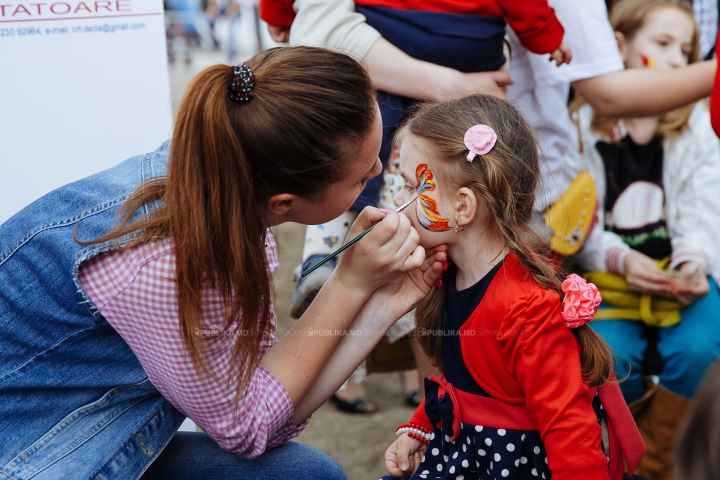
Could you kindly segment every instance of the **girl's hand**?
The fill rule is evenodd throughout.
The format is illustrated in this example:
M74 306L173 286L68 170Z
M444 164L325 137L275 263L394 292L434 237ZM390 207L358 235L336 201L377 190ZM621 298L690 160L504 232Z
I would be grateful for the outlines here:
M415 439L411 438L406 434L402 434L386 451L385 456L385 464L388 474L403 479L408 477L414 474L420 464L427 447L427 445Z
M564 63L569 64L572 58L572 53L570 48L566 43L561 43L559 47L553 51L550 55L549 61L555 61L558 67Z
M417 306L428 294L439 277L447 260L447 245L441 245L426 251L426 259L420 267L405 274L375 291L368 300L365 308L372 309L390 316L393 322L398 319Z
M705 270L703 266L695 262L688 261L683 263L673 271L673 293L677 300L685 305L689 305L702 298L709 292L710 288Z
M375 208L367 207L360 214L351 227L347 237L348 241L376 223L371 232L341 254L339 263L333 274L343 285L365 291L369 295L377 289L422 266L426 261L424 249L418 245L419 237L408 218L393 211L383 212Z
M673 292L672 277L668 272L664 271L658 267L651 258L637 251L634 251L627 254L624 259L625 277L627 283L630 289L643 293L656 295L661 294L670 294Z

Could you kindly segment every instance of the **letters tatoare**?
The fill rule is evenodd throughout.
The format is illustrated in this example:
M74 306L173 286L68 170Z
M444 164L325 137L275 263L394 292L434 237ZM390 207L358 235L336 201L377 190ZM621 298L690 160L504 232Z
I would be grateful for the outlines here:
M35 18L38 20L56 17L57 16L71 16L75 14L92 14L123 13L132 12L131 0L100 0L96 1L64 2L49 2L45 3L37 2L32 2L13 4L0 4L0 18L27 19Z

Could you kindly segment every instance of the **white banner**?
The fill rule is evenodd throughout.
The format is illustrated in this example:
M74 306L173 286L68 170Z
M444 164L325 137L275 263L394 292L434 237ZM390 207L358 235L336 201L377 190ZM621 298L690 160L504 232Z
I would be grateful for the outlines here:
M167 65L163 5L162 0L136 0L41 2L0 0L0 223L40 196L60 186L112 166L131 156L154 150L171 135L172 120Z

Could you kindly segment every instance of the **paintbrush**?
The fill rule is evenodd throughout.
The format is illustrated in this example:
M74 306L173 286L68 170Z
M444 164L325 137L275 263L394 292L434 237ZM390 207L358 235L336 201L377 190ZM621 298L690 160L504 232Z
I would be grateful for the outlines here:
M371 231L379 222L377 222L357 236L341 247L338 250L327 256L318 263L308 270L302 273L300 277L305 277L327 262L331 259L335 257L351 246L359 241L363 237ZM406 208L414 202L417 198L417 195L409 201L398 208L395 212L400 212Z

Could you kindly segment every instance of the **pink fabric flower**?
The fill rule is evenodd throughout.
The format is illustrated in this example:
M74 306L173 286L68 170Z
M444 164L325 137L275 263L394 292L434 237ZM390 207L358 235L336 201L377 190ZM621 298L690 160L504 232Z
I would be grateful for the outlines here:
M568 275L562 284L562 290L566 294L563 301L563 305L562 316L569 328L577 328L587 323L592 320L601 302L602 298L598 288L581 277L575 274Z
M464 137L464 142L469 151L467 158L467 162L472 162L476 155L482 155L487 153L492 149L496 142L497 136L494 130L486 125L480 124L472 127L467 130Z

